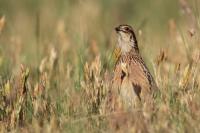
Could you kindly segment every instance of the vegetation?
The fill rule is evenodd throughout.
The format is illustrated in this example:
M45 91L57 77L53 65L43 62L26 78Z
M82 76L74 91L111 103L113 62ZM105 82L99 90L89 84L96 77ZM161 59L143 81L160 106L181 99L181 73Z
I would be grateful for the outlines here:
M200 132L200 46L200 4L198 0L181 0L177 1L171 0L164 1L156 0L152 1L104 0L56 0L41 1L39 0L27 0L15 1L1 0L0 3L0 131L5 132L112 132L116 131L123 132ZM113 67L115 61L113 52L115 48L116 42L114 27L123 23L129 24L134 27L138 39L140 51L151 72L154 76L160 90L155 100L156 104L153 110L150 109L151 105L144 104L143 110L120 113L106 113L103 104L110 86Z

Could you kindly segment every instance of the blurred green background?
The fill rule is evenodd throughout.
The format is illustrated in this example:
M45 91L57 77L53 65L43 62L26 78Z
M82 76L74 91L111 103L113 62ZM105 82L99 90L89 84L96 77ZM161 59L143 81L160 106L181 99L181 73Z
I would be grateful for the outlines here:
M113 28L118 25L124 23L132 25L136 30L140 30L151 37L147 37L150 46L145 46L143 47L149 49L149 47L156 45L153 41L159 33L159 35L168 32L168 22L170 19L174 19L178 22L181 15L181 10L178 1L170 0L166 1L162 0L155 0L151 1L145 0L123 0L125 1L117 0L87 0L83 1L79 0L23 0L18 1L6 0L0 0L0 14L6 16L6 27L4 33L1 38L1 46L2 52L8 52L8 49L14 49L18 46L13 45L7 41L2 41L6 34L9 35L16 36L21 40L22 50L20 54L27 56L22 58L26 62L36 62L34 56L36 57L37 53L41 57L49 43L56 43L56 35L58 31L59 23L64 23L64 31L70 39L74 45L84 45L93 39L98 41L100 47L106 47L109 45L109 41L113 32ZM40 41L40 49L36 45L38 37Z

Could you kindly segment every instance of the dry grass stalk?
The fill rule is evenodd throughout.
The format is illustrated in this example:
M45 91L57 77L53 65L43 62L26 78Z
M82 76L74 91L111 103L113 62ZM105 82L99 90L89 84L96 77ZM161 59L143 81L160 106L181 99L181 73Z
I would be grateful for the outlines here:
M188 32L191 37L194 36L195 33L197 28L197 23L195 22L197 22L195 18L194 14L190 6L191 5L189 5L187 0L179 0L180 5L184 14L186 15L187 19L186 19L188 23Z
M101 65L100 56L97 56L93 62L89 65L86 62L84 69L84 74L85 80L82 84L82 86L84 93L84 98L88 106L88 111L91 112L99 112L101 102L103 101L106 93L106 91L103 85L103 80L101 76L101 69L102 71Z
M13 128L19 124L19 125L23 124L24 118L25 120L24 115L24 108L26 108L25 105L26 100L27 92L28 91L26 86L28 77L29 75L29 69L24 67L22 64L21 66L20 83L20 84L19 88L20 87L18 92L19 92L17 101L14 106L15 106L11 114L11 118L10 123L11 128Z
M6 16L2 16L0 19L0 36L2 32L4 27L5 27L6 20L5 17Z

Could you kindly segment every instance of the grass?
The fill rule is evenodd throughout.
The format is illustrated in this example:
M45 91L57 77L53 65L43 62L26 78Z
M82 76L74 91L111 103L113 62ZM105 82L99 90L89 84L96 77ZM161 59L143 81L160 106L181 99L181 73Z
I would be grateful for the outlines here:
M200 74L199 59L200 61L199 16L200 12L197 0L189 1L189 4L183 0L178 3L172 0L159 2L161 1L157 0L152 3L145 1L124 1L116 0L104 1L106 0L98 1L88 0L83 2L77 0L43 1L23 0L20 2L10 2L4 0L0 2L0 115L0 132L116 132L198 132L200 129L199 109L200 111ZM151 105L145 104L141 110L134 110L127 112L105 113L104 103L109 90L113 67L115 61L113 53L116 43L116 38L113 30L115 26L122 23L127 23L133 26L137 35L140 51L146 63L154 77L160 90L155 99L156 104L152 110Z

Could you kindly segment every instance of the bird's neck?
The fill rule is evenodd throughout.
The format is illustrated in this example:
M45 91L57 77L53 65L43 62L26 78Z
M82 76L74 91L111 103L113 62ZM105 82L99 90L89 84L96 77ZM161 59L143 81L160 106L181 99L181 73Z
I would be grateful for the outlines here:
M137 46L136 48L132 46L128 46L124 47L122 45L121 50L121 55L123 56L124 55L128 55L126 54L131 55L139 55L139 50Z
M125 42L120 39L119 39L118 43L121 50L121 54L124 55L128 53L131 54L129 53L134 54L138 54L139 52L139 51L138 47L137 42L130 41L126 42Z

